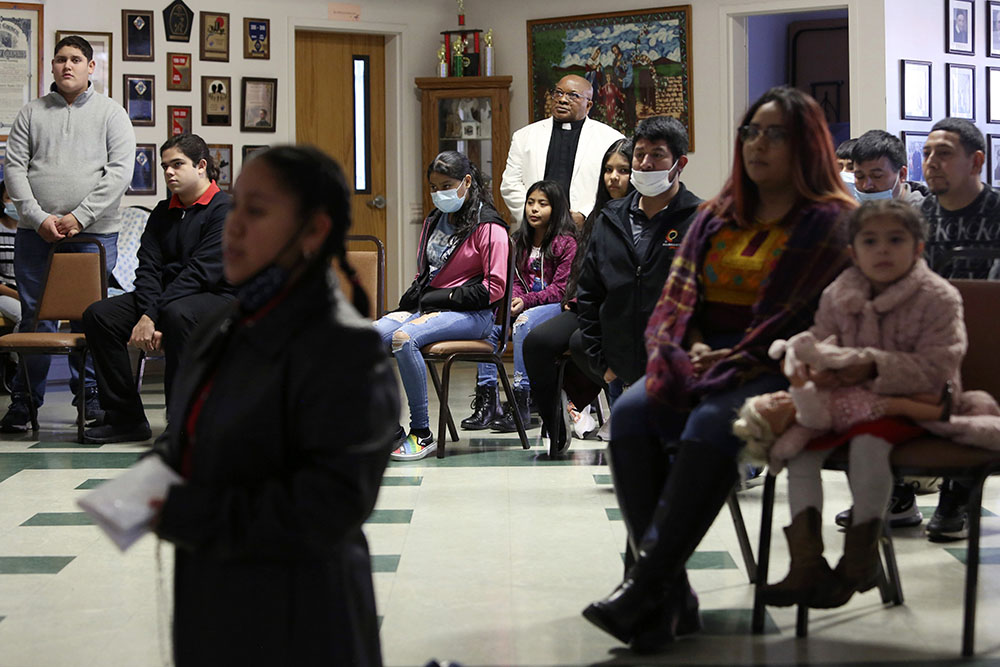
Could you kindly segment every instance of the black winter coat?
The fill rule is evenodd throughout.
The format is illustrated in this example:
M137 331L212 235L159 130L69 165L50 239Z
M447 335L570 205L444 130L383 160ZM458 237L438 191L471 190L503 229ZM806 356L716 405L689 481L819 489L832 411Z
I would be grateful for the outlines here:
M400 406L396 381L379 336L335 291L322 271L314 271L255 321L235 321L235 304L204 323L196 334L176 380L168 429L154 450L180 472L188 439L184 429L192 403L210 381L191 445L191 477L185 484L171 487L156 532L175 545L174 649L176 665L381 665L381 659L369 553L361 525L372 511L393 442Z
M633 240L628 211L640 194L635 192L607 204L596 221L587 248L579 279L577 297L577 314L584 347L594 373L601 377L609 367L626 384L635 383L646 371L646 352L644 342L645 327L663 289L675 252L692 221L702 200L687 190L683 183L665 210L654 216L655 228L644 257L638 258Z

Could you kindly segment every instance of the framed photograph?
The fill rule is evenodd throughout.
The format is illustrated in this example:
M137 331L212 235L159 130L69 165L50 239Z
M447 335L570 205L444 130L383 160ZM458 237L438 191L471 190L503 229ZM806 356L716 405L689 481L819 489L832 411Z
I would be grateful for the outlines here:
M191 106L182 106L168 105L167 110L170 125L168 136L172 137L178 135L192 132L192 121L193 115Z
M987 56L992 57L1000 57L1000 1L994 0L988 0L986 10Z
M65 37L76 35L86 39L91 45L93 49L93 58L95 62L94 72L89 77L95 91L110 97L112 93L112 60L111 56L113 35L109 32L86 32L62 30L57 30L55 39L57 43Z
M685 5L645 10L633 10L533 20L527 22L528 64L528 97L532 122L550 116L553 103L550 92L561 78L569 74L581 75L591 82L594 92L590 117L631 135L638 120L657 115L675 116L687 127L692 152L695 148L693 99L691 95L691 6Z
M986 67L986 74L987 110L987 123L996 123L1000 122L1000 68L992 67Z
M901 60L900 89L901 111L901 118L907 120L932 120L932 92L931 81L932 63L927 61Z
M29 101L43 94L43 18L43 4L0 2L0 43L4 52L0 62L2 74L0 89L0 142L5 140L20 108Z
M1000 134L987 134L987 141L988 158L987 167L987 176L989 184L994 187L1000 187Z
M221 61L229 62L230 37L230 13L223 13L200 11L200 28L199 35L201 60Z
M946 116L971 120L975 120L975 65L961 65L949 63L946 66Z
M232 176L233 148L233 144L208 144L209 153L215 165L219 170L219 175L216 181L219 188L227 192L231 191L232 185Z
M916 131L904 131L901 132L901 139L906 149L908 172L908 180L919 182L924 181L922 168L923 154L923 148L928 136L928 132Z
M244 58L265 60L270 59L270 19L250 18L245 17L243 34L244 52Z
M123 79L123 105L131 121L134 126L155 126L155 77L151 75L140 75L124 74Z
M244 145L242 148L242 164L244 164L256 153L268 149L270 145Z
M201 83L202 124L208 126L228 126L232 125L231 92L231 77L201 76Z
M187 53L179 53L167 52L167 90L187 91L191 91L192 87L192 72L191 67L192 55Z
M277 79L271 78L260 78L242 77L241 104L242 113L241 120L241 131L264 132L275 132L276 95Z
M136 144L135 161L132 179L126 194L131 195L156 195L157 153L156 144Z
M134 10L122 9L122 25L123 45L122 60L127 61L154 61L154 43L153 10Z
M974 0L946 0L945 4L946 18L945 24L946 36L946 52L955 54L974 55Z

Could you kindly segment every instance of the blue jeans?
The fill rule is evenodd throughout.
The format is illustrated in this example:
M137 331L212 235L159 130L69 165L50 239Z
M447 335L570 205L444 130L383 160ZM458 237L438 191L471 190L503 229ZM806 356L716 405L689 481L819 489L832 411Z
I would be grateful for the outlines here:
M419 349L430 343L447 340L484 339L494 324L495 313L492 309L465 312L440 311L423 314L398 311L387 314L373 323L384 343L396 359L400 376L407 398L410 414L410 429L429 429L428 399L425 363Z
M560 303L539 305L525 310L515 319L512 328L514 371L514 388L529 389L530 385L524 361L523 350L524 340L534 327L560 314L562 308ZM496 367L491 364L479 363L477 385L482 386L496 386L498 380ZM495 325L489 338L496 346L500 333L500 325Z
M15 241L14 265L16 282L21 304L21 319L19 332L29 332L33 330L42 287L46 274L51 244L42 239L36 231L25 229L17 229ZM51 359L50 355L24 355L19 362L26 364L31 384L31 390L36 406L43 405L47 377ZM117 261L117 233L107 234L90 234L82 233L75 238L92 238L101 242L105 249L107 274L110 274ZM79 356L75 353L70 356L70 388L76 394L79 381ZM18 395L23 397L26 392L22 373L18 372L12 384L12 400ZM91 358L88 357L84 382L86 388L96 388L96 379ZM95 246L69 244L63 248L68 252L97 252ZM39 321L36 332L55 332L59 323L54 321ZM82 322L76 321L70 323L72 332L83 333Z

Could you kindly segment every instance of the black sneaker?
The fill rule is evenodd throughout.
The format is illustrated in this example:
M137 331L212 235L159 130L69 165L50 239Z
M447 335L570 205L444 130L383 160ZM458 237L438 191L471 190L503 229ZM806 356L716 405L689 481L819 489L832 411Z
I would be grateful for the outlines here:
M84 442L90 444L106 444L128 442L139 442L147 440L151 437L151 430L148 423L144 422L137 424L125 425L106 424L87 429L84 433Z
M85 389L85 413L86 427L106 424L106 416L105 412L101 407L96 387L89 387ZM78 400L75 395L71 403L75 408L78 404ZM76 423L79 425L79 416Z
M891 528L913 527L922 524L923 516L916 504L914 488L911 483L901 482L894 484L886 516ZM851 525L853 507L837 514L834 521L837 525L845 528Z
M970 492L968 487L956 480L948 479L942 483L938 505L932 518L928 523L926 530L929 541L937 542L945 542L966 539L968 535L969 522L968 517L968 503Z
M0 432L5 433L22 433L27 432L30 422L30 417L29 408L26 402L19 400L14 400L10 405L7 412L0 421Z

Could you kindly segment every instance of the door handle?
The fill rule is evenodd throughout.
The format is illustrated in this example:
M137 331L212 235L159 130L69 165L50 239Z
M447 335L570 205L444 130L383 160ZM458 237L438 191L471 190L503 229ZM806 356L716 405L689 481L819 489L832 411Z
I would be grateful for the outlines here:
M377 195L371 200L367 202L367 206L374 209L384 209L386 206L386 201L385 197L381 195Z

